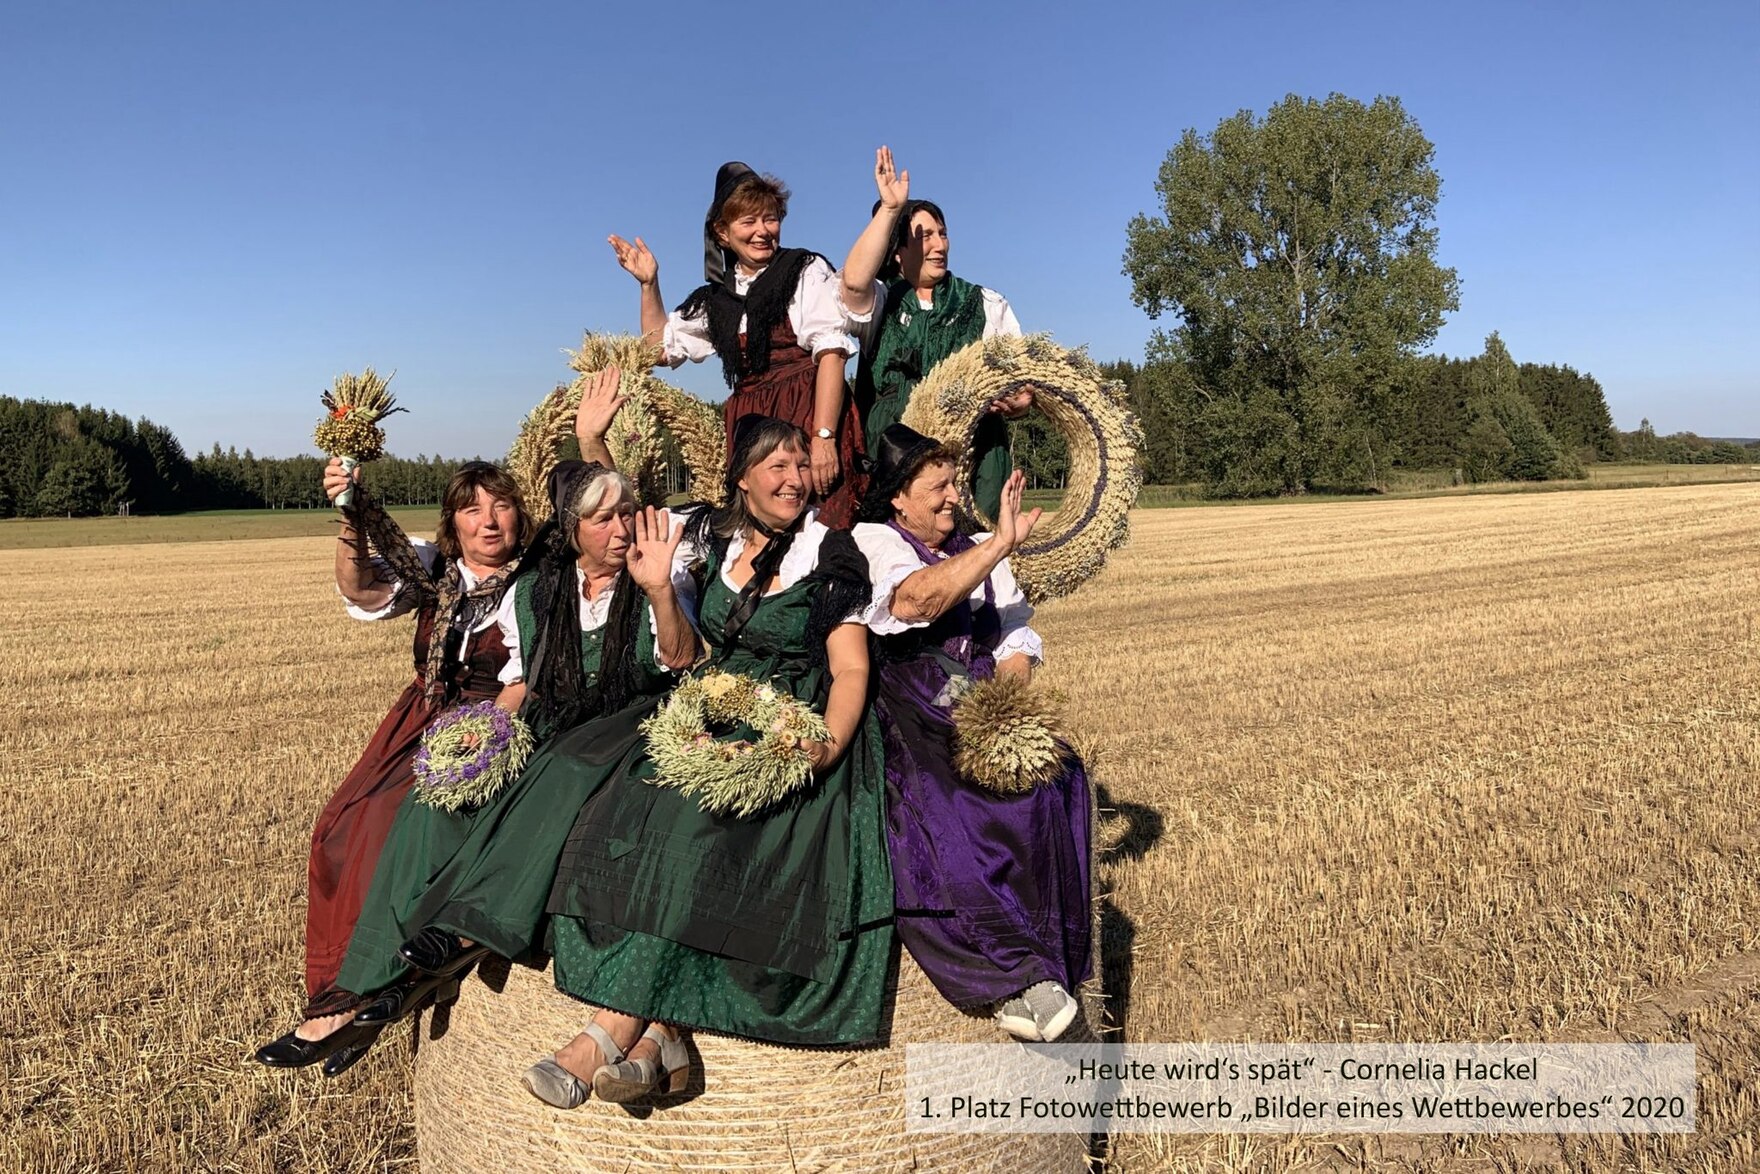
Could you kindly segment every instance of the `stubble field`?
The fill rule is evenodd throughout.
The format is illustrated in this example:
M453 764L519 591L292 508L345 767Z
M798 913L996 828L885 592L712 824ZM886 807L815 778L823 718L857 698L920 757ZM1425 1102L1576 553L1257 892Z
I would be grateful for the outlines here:
M1138 512L1133 540L1099 582L1040 613L1059 684L1112 814L1103 830L1108 972L1116 1014L1129 1040L1684 1040L1700 1046L1698 1133L1626 1144L1588 1139L1119 1137L1112 1154L1117 1169L1429 1169L1730 1170L1760 1167L1760 803L1760 663L1755 630L1760 486L1746 485ZM0 871L11 883L0 943L0 1166L24 1170L374 1170L414 1163L406 1045L388 1043L341 1081L257 1069L249 1051L293 1022L299 995L305 849L312 819L409 673L408 624L358 625L346 620L329 581L330 538L9 551L11 632L1 646Z

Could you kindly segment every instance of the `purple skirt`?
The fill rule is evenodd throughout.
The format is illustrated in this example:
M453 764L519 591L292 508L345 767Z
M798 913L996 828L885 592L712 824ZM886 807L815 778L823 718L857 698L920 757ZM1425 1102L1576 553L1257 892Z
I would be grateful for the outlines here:
M947 676L927 657L881 665L878 703L885 740L889 851L893 870L899 935L920 967L953 1005L968 1010L999 1002L1040 981L1057 981L1072 991L1089 976L1091 956L1090 799L1086 774L1072 750L1063 777L1020 796L1001 796L959 779L952 762L952 727L947 711L931 703Z

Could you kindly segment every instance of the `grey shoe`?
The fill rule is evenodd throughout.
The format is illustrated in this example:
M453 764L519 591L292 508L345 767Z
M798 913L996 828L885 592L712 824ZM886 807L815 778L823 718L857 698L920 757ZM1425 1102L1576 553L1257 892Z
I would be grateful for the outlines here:
M541 1060L526 1070L522 1077L522 1083L536 1097L555 1107L567 1110L577 1108L592 1096L592 1088L560 1065L553 1057ZM597 1071L604 1071L606 1066L617 1065L623 1061L624 1053L597 1023L589 1023L584 1031L594 1042L607 1062Z
M529 1067L522 1076L522 1083L537 1098L559 1109L574 1109L590 1098L591 1090L587 1085L551 1058L546 1058Z
M993 1016L1001 1028L1017 1039L1049 1042L1058 1039L1074 1021L1079 1011L1079 1002L1060 984L1049 980L1034 985L998 1005Z
M684 1091L688 1081L690 1064L688 1051L681 1039L667 1036L657 1025L650 1025L642 1037L654 1041L658 1049L658 1061L648 1057L609 1063L595 1071L592 1086L593 1092L603 1100L615 1103L630 1103L659 1091L664 1077L665 1083L664 1093L674 1094Z

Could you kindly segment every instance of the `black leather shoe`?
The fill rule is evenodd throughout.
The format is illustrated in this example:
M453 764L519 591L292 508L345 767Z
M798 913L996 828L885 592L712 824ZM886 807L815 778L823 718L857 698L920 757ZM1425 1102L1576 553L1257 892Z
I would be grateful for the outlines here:
M267 1066L281 1068L301 1068L323 1061L361 1041L364 1036L377 1034L376 1030L368 1033L354 1023L349 1022L321 1040L306 1040L291 1032L259 1048L255 1054L255 1060Z
M457 973L446 975L429 975L404 981L384 989L376 998L357 1013L352 1025L359 1027L379 1027L402 1020L430 1001L439 1006L457 999L460 983Z
M379 1027L372 1027L364 1030L356 1041L338 1049L325 1061L321 1071L326 1078L333 1078L341 1075L366 1055L377 1040L383 1028Z
M431 975L450 975L462 973L465 968L489 954L489 948L481 945L466 947L455 933L429 926L403 944L398 951L399 957L417 971Z

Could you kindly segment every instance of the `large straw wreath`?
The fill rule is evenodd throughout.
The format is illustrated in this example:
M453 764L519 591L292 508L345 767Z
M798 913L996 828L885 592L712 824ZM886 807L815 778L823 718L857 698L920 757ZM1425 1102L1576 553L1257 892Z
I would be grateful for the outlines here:
M1036 406L1064 436L1069 454L1067 485L1060 509L1042 523L1010 559L1015 577L1029 600L1035 603L1071 593L1101 569L1109 552L1128 540L1128 514L1141 485L1142 428L1128 406L1124 384L1106 378L1084 352L1060 347L1043 334L1024 337L997 336L970 344L939 363L914 389L902 422L949 445L961 454L958 478L966 508L989 527L995 523L978 509L970 491L973 437L992 400L1031 385Z
M541 523L551 512L546 486L562 446L574 437L574 419L587 378L613 365L621 370L619 393L628 397L605 439L619 470L629 477L644 502L661 502L666 496L666 453L663 433L671 436L692 476L692 496L718 504L724 488L725 446L721 410L656 378L651 370L660 357L658 349L637 336L586 333L579 351L569 351L570 367L580 374L571 384L557 386L525 419L507 457L507 467L520 485L530 512Z

